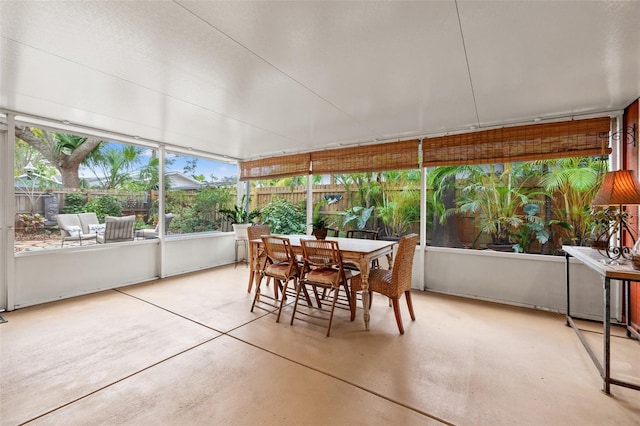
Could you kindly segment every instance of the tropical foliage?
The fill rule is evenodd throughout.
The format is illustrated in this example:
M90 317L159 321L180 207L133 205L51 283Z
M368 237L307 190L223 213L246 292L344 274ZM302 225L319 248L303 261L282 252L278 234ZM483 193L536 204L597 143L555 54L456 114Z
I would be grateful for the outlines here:
M269 225L272 233L279 234L302 234L306 233L306 214L303 209L286 200L281 198L277 198L261 209L260 215L262 223Z

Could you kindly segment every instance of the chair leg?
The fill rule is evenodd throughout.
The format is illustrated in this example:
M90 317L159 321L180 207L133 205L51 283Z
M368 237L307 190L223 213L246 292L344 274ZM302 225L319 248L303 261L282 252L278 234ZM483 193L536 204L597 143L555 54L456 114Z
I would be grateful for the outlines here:
M403 327L401 315L399 307L398 298L392 298L392 303L396 320L399 330L401 335L404 334L404 329Z
M415 321L415 316L412 303L411 292L409 291L405 291L405 296L409 310L410 314L412 320Z
M256 289L252 304L250 312L253 312L257 300L259 299L260 295L260 282L258 282L256 286Z
M249 281L248 284L248 288L247 292L250 293L252 289L254 281L255 275L255 271L250 271Z
M282 297L280 301L280 304L276 321L278 323L280 319L285 300L286 295L286 291L289 281L288 279L286 282L285 280L283 287L281 291ZM298 280L294 278L294 285L298 286Z
M339 288L335 288L334 291L334 295L331 308L327 333L325 337L329 337L331 329L334 312L337 299L338 298Z
M296 300L295 300L293 312L291 318L290 325L293 325L294 320L296 312L297 312L297 308L300 295L301 287L305 285L305 284L299 281L298 281L296 285Z

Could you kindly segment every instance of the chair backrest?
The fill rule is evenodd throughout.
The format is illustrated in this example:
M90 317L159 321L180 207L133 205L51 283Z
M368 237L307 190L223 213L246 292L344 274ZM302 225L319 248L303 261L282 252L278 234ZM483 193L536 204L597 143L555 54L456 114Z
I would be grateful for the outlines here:
M338 288L340 281L346 281L345 272L342 263L338 242L330 240L300 240L303 251L304 265L303 273L304 275L303 280L321 285L330 285L334 288Z
M355 230L348 230L346 234L347 239L348 238L359 238L364 239L377 240L378 238L378 231L374 230L361 229L357 229Z
M393 264L392 275L392 281L391 285L393 289L392 291L393 295L398 295L406 291L411 289L412 271L414 255L418 239L418 235L414 233L403 236L400 240Z
M57 214L56 219L61 232L64 238L71 235L70 229L74 229L76 228L80 230L79 232L82 232L82 226L77 214Z
M330 240L310 240L300 239L304 260L309 266L316 267L337 266L341 268L342 264L338 242Z
M334 237L339 237L339 229L335 228L326 228L327 230L327 236Z
M134 233L135 215L128 216L121 217L105 216L105 223L104 242L132 241L134 238Z
M86 213L78 213L78 217L81 224L83 234L89 234L91 230L89 229L89 225L97 225L100 223L97 216L96 212L88 212Z
M167 213L165 216L164 228L165 230L164 235L168 234L169 226L174 216L172 213ZM159 233L160 229L160 225L159 221L154 230L158 235Z
M291 247L290 241L288 238L268 235L269 236L263 236L262 239L267 257L274 263L284 262L295 263L296 259L295 255Z
M247 228L248 237L249 241L257 239L259 239L264 235L269 235L271 234L270 230L270 226L266 225L254 225Z

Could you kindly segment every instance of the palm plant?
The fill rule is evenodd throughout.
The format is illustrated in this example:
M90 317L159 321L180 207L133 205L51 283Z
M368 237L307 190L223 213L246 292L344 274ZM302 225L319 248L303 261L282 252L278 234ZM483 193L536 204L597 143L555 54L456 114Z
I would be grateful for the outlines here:
M605 172L607 168L606 161L598 157L574 157L554 160L546 160L537 162L548 167L548 172L542 176L540 181L542 185L549 194L559 194L561 201L555 206L556 216L566 223L570 240L576 245L584 245L590 236L592 228L595 224L590 205L601 184Z
M140 159L141 149L136 146L125 145L120 148L110 147L96 151L88 159L87 166L95 175L103 188L110 189L121 188L131 181L132 179L128 172L130 172L132 167L138 163Z
M542 202L535 197L544 194L526 187L531 175L520 173L521 166L518 162L512 166L505 162L504 170L500 172L494 164L488 165L488 169L481 166L463 166L463 172L467 174L466 183L462 188L457 203L457 207L449 210L446 214L459 213L471 213L478 214L476 222L480 231L474 242L474 246L481 234L490 235L493 244L512 244L512 234L524 223L525 217L521 209L528 204L538 204Z

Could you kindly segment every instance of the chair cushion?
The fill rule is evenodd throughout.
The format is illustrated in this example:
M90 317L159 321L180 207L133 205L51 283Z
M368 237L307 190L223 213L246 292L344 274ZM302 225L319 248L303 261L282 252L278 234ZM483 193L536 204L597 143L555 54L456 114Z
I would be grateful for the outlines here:
M265 269L265 274L273 277L277 279L289 279L290 264L287 262L282 262L268 265Z
M92 233L89 228L89 225L94 224L99 224L99 220L95 212L88 212L86 213L79 213L77 214L82 230L82 234L87 234Z
M340 277L339 270L333 268L327 267L320 267L322 268L317 268L310 271L306 274L306 280L316 283L335 286L340 281Z
M64 230L68 233L71 238L79 238L83 229L79 226L72 225L64 228Z
M104 233L106 226L106 224L88 224L88 228L89 234L100 233Z

